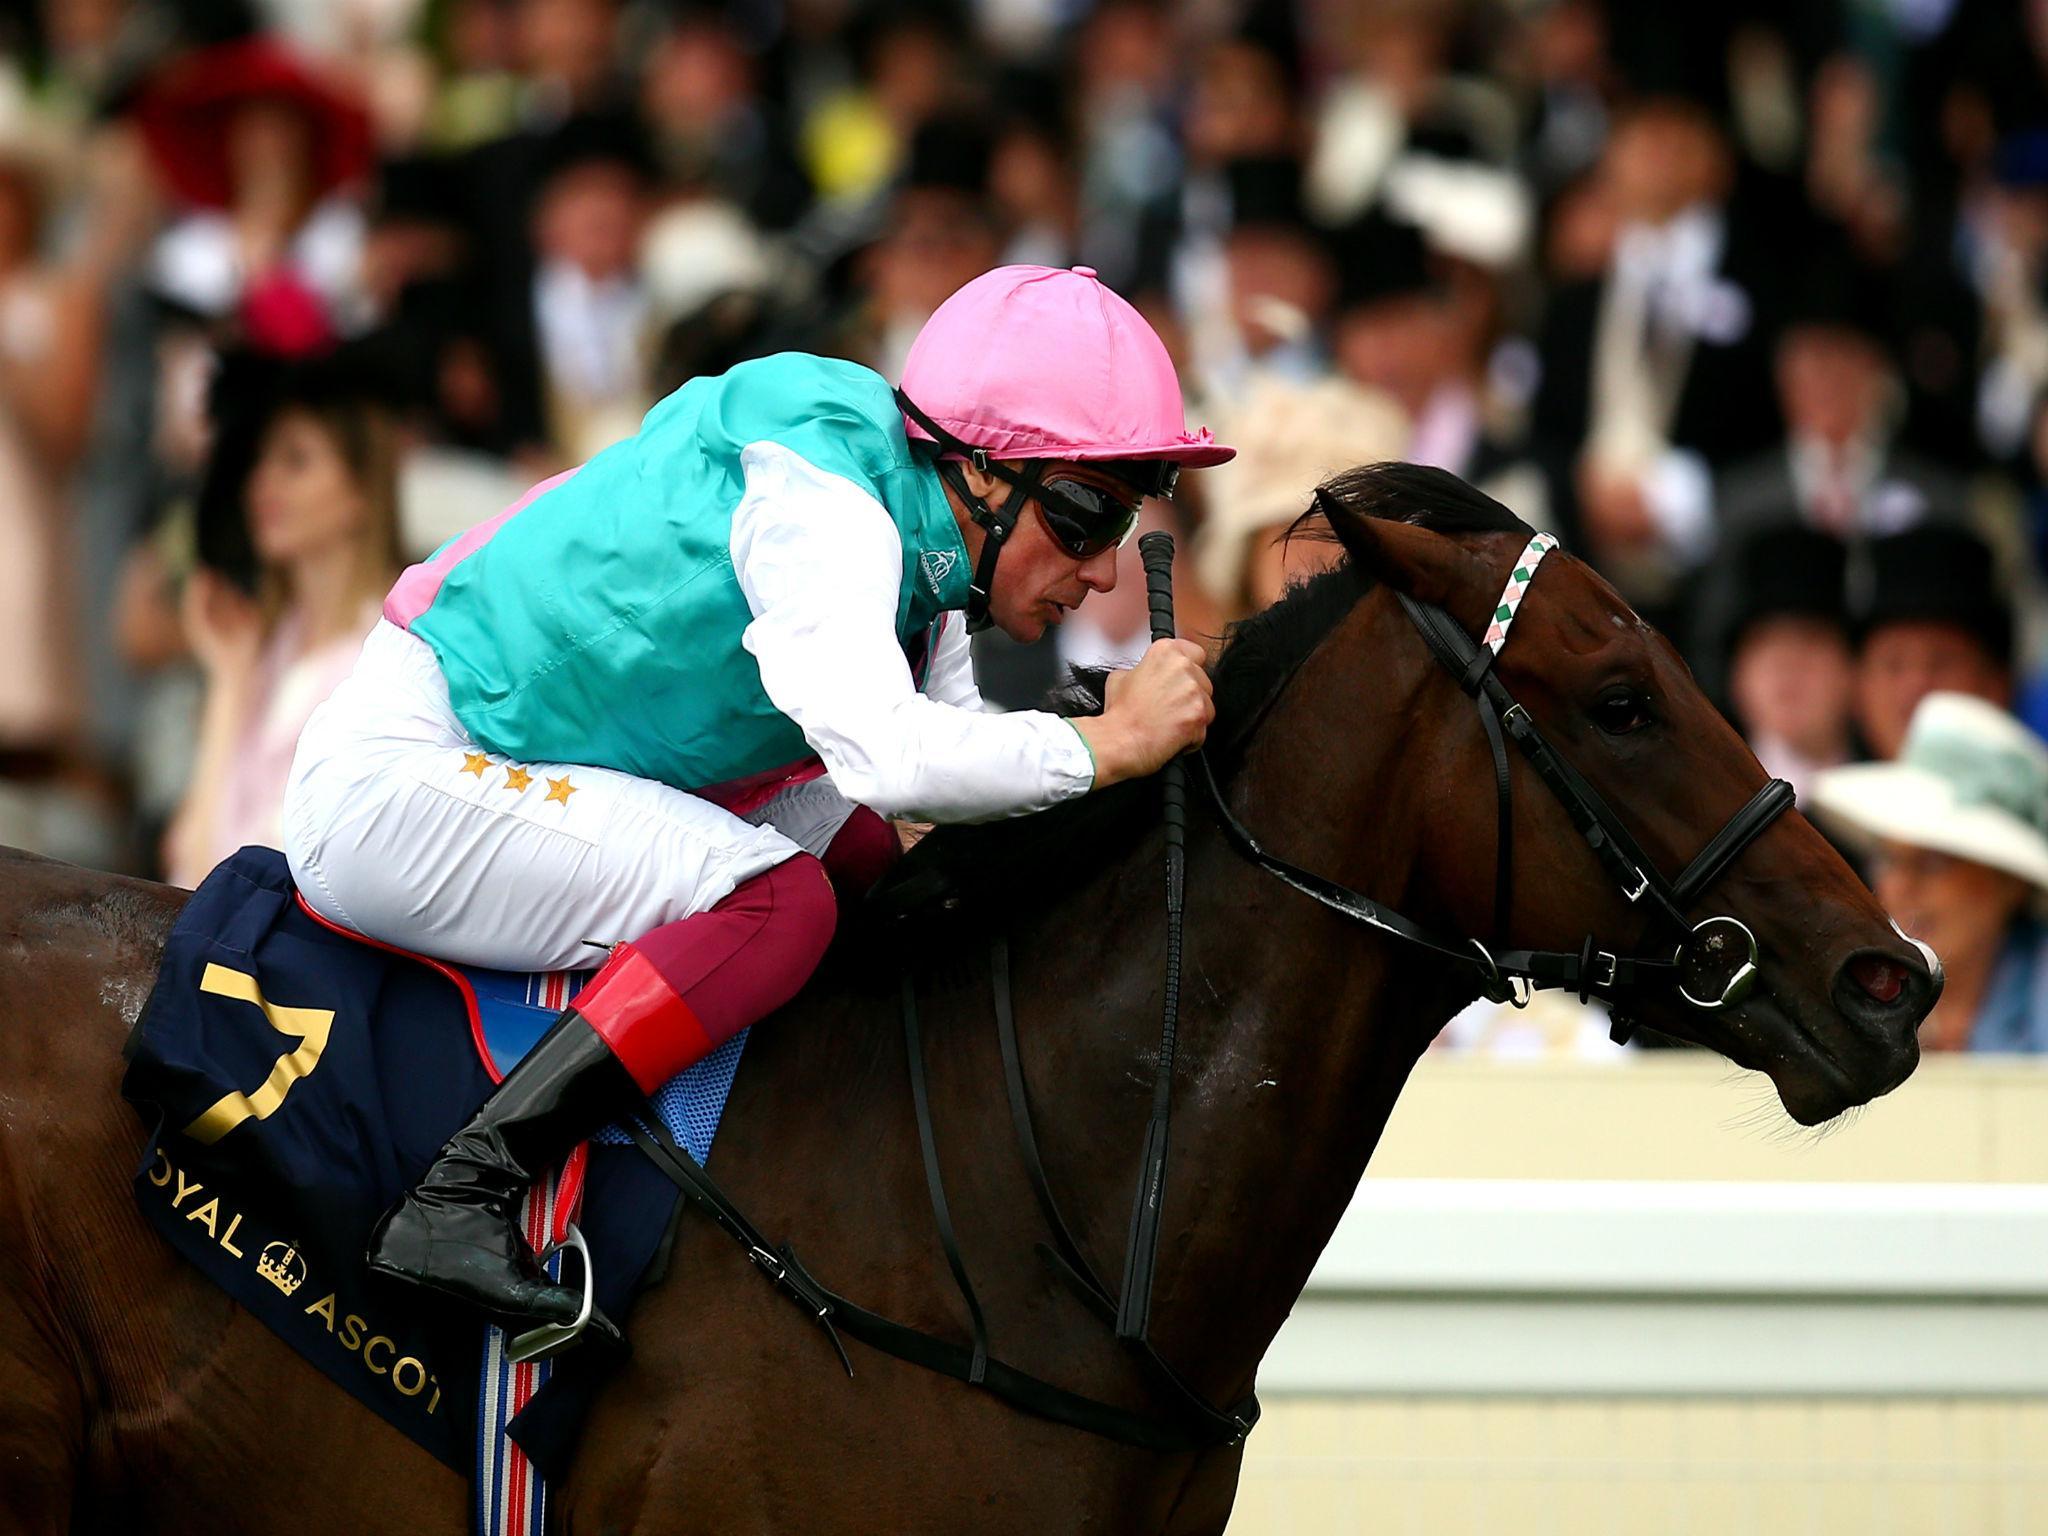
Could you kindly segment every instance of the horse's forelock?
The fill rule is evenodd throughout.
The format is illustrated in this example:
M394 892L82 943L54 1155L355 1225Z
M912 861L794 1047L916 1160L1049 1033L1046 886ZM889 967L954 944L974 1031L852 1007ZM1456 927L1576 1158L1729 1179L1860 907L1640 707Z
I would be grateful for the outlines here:
M1471 533L1518 533L1529 537L1534 531L1503 504L1452 473L1432 466L1400 462L1382 462L1358 466L1328 478L1316 488L1313 502L1294 526L1299 528L1319 513L1333 518L1345 515L1403 522L1448 535Z

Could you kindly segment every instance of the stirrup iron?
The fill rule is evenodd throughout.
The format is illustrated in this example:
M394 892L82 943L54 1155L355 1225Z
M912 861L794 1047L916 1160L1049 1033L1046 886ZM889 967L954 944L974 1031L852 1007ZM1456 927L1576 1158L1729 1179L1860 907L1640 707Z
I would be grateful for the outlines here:
M512 1337L506 1347L506 1358L514 1365L550 1359L578 1345L594 1313L594 1268L586 1242L577 1226L573 1222L567 1225L565 1238L540 1256L542 1263L566 1249L573 1249L580 1256L582 1271L582 1304L578 1317L569 1325L546 1323Z

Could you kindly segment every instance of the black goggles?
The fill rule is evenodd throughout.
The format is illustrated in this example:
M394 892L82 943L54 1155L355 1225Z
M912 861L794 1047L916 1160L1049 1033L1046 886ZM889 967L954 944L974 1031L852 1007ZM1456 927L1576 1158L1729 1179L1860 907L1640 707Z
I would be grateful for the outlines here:
M1055 473L1042 480L1031 493L1042 524L1055 543L1072 558L1085 561L1126 542L1136 529L1140 504L1101 486Z

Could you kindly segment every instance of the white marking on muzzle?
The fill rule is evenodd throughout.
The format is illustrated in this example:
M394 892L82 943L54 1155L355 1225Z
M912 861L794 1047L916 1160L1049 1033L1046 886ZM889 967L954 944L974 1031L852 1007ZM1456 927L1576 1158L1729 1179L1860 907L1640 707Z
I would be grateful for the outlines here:
M1941 962L1933 949L1927 943L1908 934L1901 928L1895 919L1888 919L1894 931L1902 940L1912 945L1918 950L1927 966L1931 979L1937 987L1943 983L1944 971Z

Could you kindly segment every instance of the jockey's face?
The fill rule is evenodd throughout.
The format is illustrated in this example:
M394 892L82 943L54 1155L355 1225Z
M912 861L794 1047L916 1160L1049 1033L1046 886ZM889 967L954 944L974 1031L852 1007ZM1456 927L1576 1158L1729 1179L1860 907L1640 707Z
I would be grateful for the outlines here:
M1058 623L1091 592L1109 592L1117 584L1117 549L1114 545L1087 559L1076 559L1054 540L1034 505L1019 519L997 563L990 603L991 622L1012 639L1024 644L1037 640L1047 627ZM996 507L1013 491L1010 483L968 465L963 467L970 489ZM1059 476L1130 494L1115 478L1084 466L1061 464ZM954 508L973 563L980 559L984 532L955 500ZM1007 466L1021 472L1019 462Z

